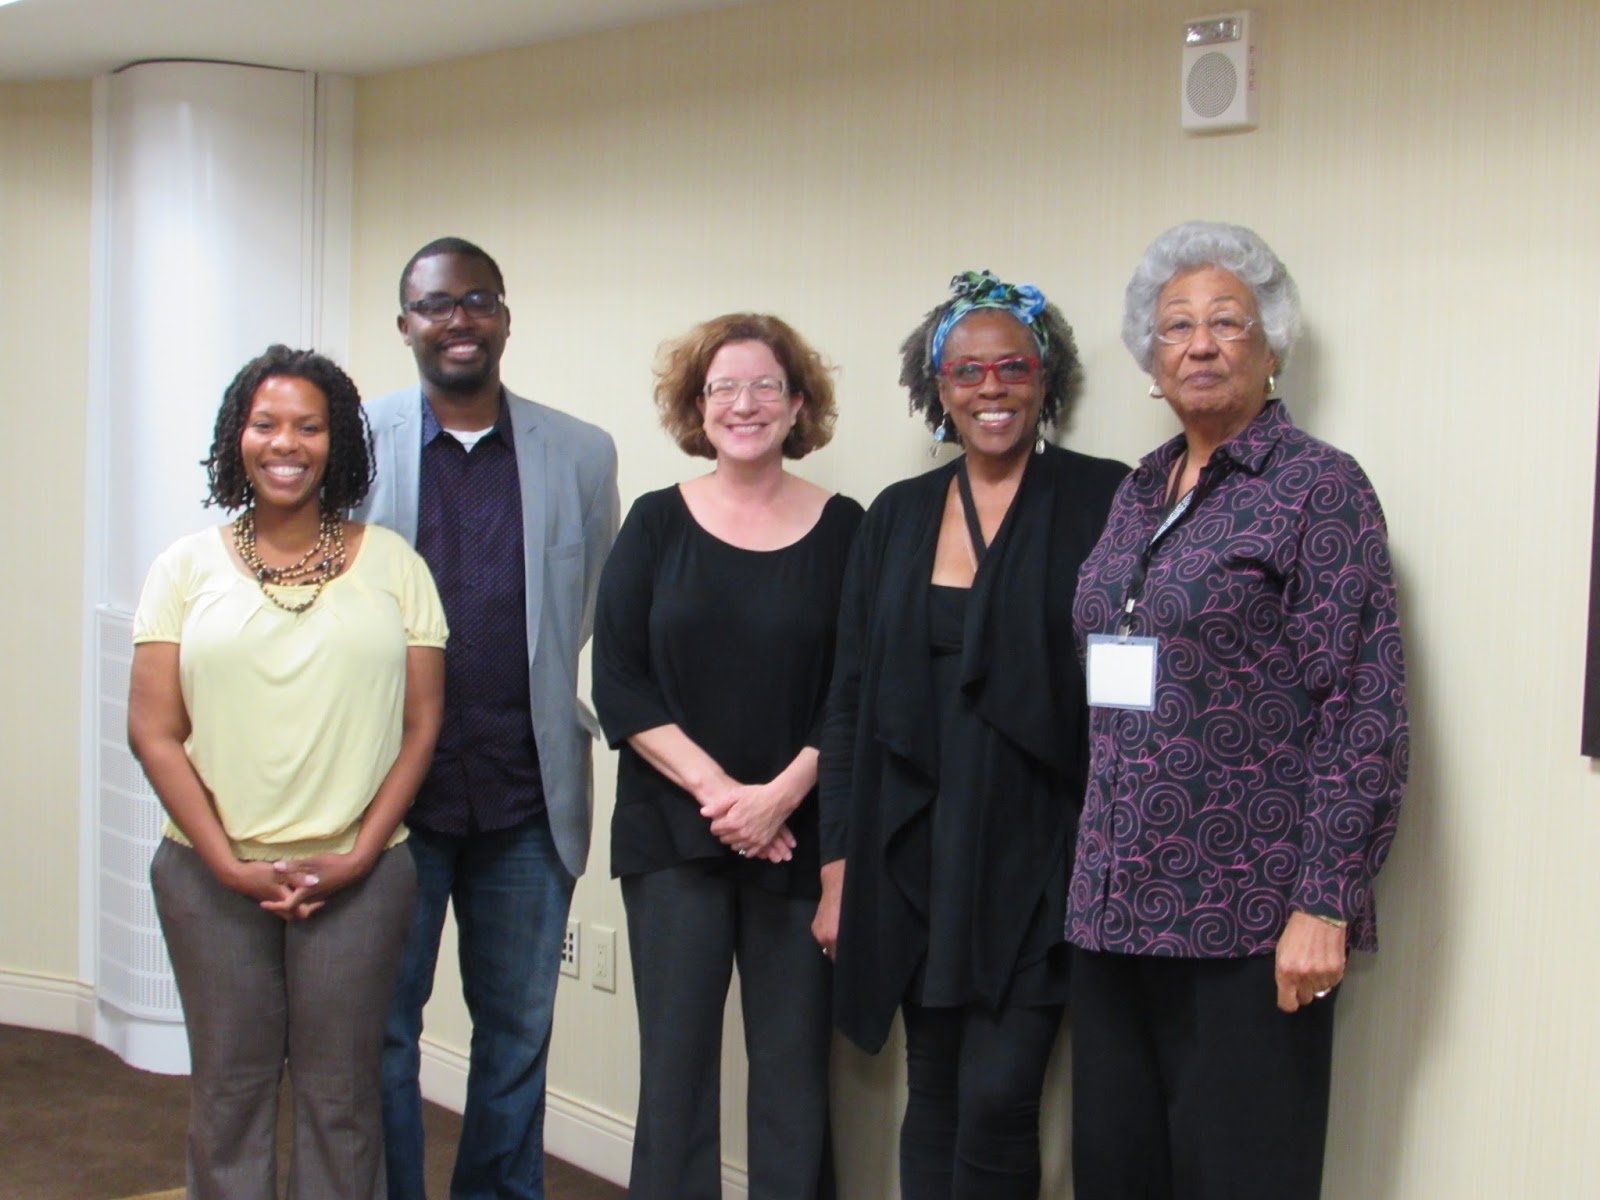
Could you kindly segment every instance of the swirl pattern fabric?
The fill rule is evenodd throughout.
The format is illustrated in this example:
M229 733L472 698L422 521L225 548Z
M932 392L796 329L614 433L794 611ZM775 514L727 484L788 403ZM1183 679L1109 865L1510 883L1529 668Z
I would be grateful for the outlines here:
M1356 460L1294 427L1282 403L1273 402L1205 468L1222 476L1194 512L1159 543L1133 621L1132 634L1160 639L1154 710L1093 709L1090 774L1069 896L1066 938L1089 950L1194 958L1243 957L1271 949L1292 910L1346 919L1353 947L1377 948L1372 882L1392 843L1409 754L1402 647L1383 510ZM1181 435L1144 459L1117 494L1104 535L1082 568L1073 612L1080 655L1089 634L1114 632L1139 557L1164 514L1166 480L1185 443Z

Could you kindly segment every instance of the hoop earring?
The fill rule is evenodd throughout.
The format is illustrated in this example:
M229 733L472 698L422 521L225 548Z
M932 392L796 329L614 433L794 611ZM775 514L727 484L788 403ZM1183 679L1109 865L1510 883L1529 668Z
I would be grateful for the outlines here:
M1277 389L1275 374L1269 374L1266 383L1266 395L1270 398L1276 393Z

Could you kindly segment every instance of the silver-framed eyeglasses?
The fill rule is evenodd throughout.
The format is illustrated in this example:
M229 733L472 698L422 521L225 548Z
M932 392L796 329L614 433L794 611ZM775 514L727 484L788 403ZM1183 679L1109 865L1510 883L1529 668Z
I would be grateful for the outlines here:
M503 296L489 289L472 290L458 297L443 293L431 293L403 305L406 311L413 313L427 321L436 323L450 320L458 306L471 318L484 319L498 315L503 303Z
M770 404L781 400L788 392L786 380L770 376L763 376L749 380L739 380L722 378L708 381L704 386L703 395L709 404L720 407L730 406L736 402L741 393L748 389L752 400L758 404Z
M1212 338L1218 341L1231 342L1244 339L1259 322L1240 313L1226 312L1214 314L1199 323L1191 316L1175 315L1164 318L1155 325L1155 337L1167 345L1179 345L1188 343L1202 323L1207 328Z

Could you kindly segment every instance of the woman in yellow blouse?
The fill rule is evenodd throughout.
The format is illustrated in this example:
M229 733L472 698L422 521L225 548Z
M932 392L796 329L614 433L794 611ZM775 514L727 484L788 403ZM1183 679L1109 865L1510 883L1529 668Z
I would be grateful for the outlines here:
M321 356L276 345L241 369L223 397L208 467L211 503L240 513L234 521L179 539L152 565L135 619L129 741L170 819L151 868L152 885L185 1013L193 1068L188 1171L190 1200L266 1200L275 1195L275 1110L285 1064L296 1096L290 1195L380 1198L384 1192L379 1068L384 1018L410 916L415 880L409 855L388 853L406 836L400 821L426 771L440 722L446 622L427 566L395 533L340 517L364 496L371 479L369 437L356 388L339 368Z

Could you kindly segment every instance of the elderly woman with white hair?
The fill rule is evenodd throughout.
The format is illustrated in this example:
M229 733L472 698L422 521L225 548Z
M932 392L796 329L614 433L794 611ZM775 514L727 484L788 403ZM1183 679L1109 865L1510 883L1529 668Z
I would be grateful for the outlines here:
M1126 290L1123 339L1177 417L1183 431L1144 459L1118 490L1103 537L1082 568L1073 613L1089 681L1091 765L1068 901L1067 938L1072 944L1074 1194L1081 1200L1218 1197L1305 1200L1319 1196L1327 1116L1335 1002L1350 948L1376 948L1372 883L1393 838L1408 756L1402 647L1383 514L1371 485L1354 459L1295 427L1274 386L1300 327L1298 292L1283 265L1257 234L1236 226L1191 221L1153 241Z

